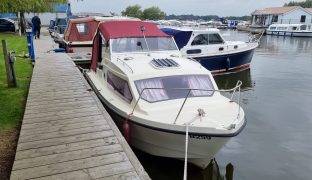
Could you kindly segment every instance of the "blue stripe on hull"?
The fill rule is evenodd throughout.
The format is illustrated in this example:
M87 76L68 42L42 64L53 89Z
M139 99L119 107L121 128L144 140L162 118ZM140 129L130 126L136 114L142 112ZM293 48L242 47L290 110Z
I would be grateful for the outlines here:
M238 68L244 65L248 65L251 61L253 56L254 50L255 49L253 49L246 51L237 53L224 55L204 57L194 57L194 59L198 60L201 64L203 66L207 69L211 71L216 71L225 70L223 71L231 70L237 68Z

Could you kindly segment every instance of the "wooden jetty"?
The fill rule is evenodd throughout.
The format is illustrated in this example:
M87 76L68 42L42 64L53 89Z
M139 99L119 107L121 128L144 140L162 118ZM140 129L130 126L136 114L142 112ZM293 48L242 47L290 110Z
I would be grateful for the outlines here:
M11 174L11 180L22 179L43 179L47 180L62 179L146 179L150 179L144 169L110 117L76 66L66 54L62 53L45 53L51 48L52 42L50 38L42 36L40 40L35 40L36 56L36 61L31 82L25 111L19 139L14 163Z

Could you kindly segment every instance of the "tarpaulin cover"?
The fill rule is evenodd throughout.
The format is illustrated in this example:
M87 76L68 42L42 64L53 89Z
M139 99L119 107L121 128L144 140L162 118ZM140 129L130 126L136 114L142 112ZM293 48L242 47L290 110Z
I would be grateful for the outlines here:
M70 20L67 29L64 35L64 37L65 41L69 42L80 41L92 41L99 23L99 21L96 21L94 17L85 17L87 18L71 19ZM86 26L87 32L85 33L79 33L78 28L77 30L77 25L80 25L78 24L83 24Z
M162 28L161 30L167 34L173 36L177 45L179 49L183 48L188 42L191 36L192 32L193 31L183 31L175 29L169 28Z
M99 33L97 33L93 41L92 55L91 60L91 69L95 71L96 71L97 65L98 61L99 63L99 58L101 58L101 41Z
M165 32L160 31L156 25L156 24L150 22L134 21L113 21L109 22L105 22L100 24L99 26L99 30L106 40L118 38L128 38L139 37L143 37L143 31L142 33L141 28L143 25L145 29L144 31L145 37L168 37L170 36L164 33Z

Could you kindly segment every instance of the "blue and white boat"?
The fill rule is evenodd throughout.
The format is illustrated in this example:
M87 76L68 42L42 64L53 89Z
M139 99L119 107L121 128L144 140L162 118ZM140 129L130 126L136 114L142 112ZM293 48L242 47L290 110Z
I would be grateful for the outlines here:
M176 42L176 43L182 54L188 58L192 58L198 61L203 66L215 74L219 73L223 73L243 69L249 68L255 49L258 45L258 41L242 42L244 41L225 41L221 35L219 30L215 28L201 29L195 29L175 28L169 27L171 28L162 28L161 30L166 33L173 36Z

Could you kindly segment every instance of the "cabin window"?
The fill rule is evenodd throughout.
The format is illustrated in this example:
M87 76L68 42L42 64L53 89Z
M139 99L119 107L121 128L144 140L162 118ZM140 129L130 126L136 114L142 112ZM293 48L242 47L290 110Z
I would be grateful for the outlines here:
M208 38L209 40L209 44L223 44L224 42L220 35L218 34L209 34Z
M143 93L142 94L141 98L149 102L156 102L175 99L186 98L188 93L190 89L197 89L195 90L191 90L189 97L212 96L214 92L214 88L210 78L208 75L181 75L179 76L169 76L154 78L139 80L135 81L136 86L139 94Z
M307 25L301 25L300 28L300 30L307 30Z
M276 30L276 26L272 26L271 25L270 30Z
M208 43L208 34L200 34L196 36L193 40L191 44L192 45L207 45Z
M131 102L133 98L131 94L129 86L127 81L115 75L109 71L107 73L107 81L111 88L115 90L116 93L118 94L125 100L129 103Z
M272 17L272 24L274 22L278 22L278 15L277 17L276 15Z
M303 23L306 21L306 16L304 15L302 15L300 19L300 22Z
M86 35L88 32L88 25L85 23L79 23L81 24L76 24L76 28L77 28L79 34L82 35Z
M142 38L124 38L112 39L112 45L111 43L112 52L118 53L129 52L141 52L156 51L163 51L178 50L173 38L169 37L147 37L146 39ZM147 46L148 43L148 48Z
M287 27L277 27L277 30L287 30Z
M293 31L297 30L297 27L292 27L292 30L295 30Z

